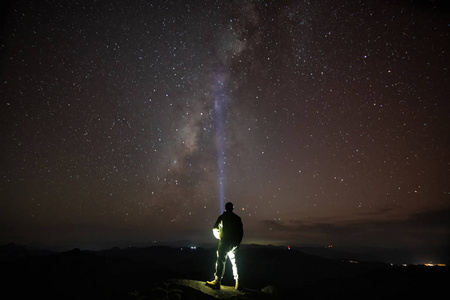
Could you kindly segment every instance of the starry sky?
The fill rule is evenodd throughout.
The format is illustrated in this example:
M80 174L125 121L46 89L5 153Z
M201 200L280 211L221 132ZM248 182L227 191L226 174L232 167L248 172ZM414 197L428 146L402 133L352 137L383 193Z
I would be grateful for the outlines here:
M285 245L352 246L409 249L448 249L450 237L449 74L449 10L437 1L343 1L339 0L261 1L42 1L22 0L3 3L0 52L1 146L0 195L0 241L42 246L55 245L93 249L125 245L159 244L187 240L197 243L215 242L210 229L223 208L223 202L232 201L245 226L244 243Z

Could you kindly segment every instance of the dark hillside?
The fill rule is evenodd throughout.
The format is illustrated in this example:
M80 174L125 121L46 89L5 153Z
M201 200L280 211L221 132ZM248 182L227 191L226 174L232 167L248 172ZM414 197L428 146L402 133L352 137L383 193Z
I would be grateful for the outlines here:
M77 249L61 253L35 252L31 255L25 248L15 249L10 245L7 249L9 254L17 252L23 255L7 255L6 248L2 248L0 267L6 278L3 282L3 293L13 295L20 299L42 297L49 299L136 299L140 297L147 299L156 299L155 289L160 292L166 290L183 291L181 299L206 299L234 297L234 299L287 298L320 299L368 298L373 299L418 295L430 297L444 287L441 283L450 274L447 267L426 268L421 266L399 267L378 263L352 263L347 261L326 259L283 248L258 246L243 246L241 250L240 263L240 273L243 290L237 293L223 291L219 293L206 293L202 283L213 278L216 249L159 247L114 249L102 251L84 251ZM233 281L228 263L226 273L222 285L233 285Z

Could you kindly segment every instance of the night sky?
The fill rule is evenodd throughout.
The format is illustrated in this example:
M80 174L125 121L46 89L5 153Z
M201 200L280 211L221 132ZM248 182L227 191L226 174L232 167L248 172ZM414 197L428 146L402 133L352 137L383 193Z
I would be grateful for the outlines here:
M308 1L38 1L24 0L3 4L1 19L0 94L1 104L0 243L101 249L114 246L162 244L189 239L194 244L215 242L211 229L226 201L232 201L245 226L244 243L309 246L360 246L417 250L420 254L450 248L449 70L450 13L436 1ZM433 260L432 254L419 259Z

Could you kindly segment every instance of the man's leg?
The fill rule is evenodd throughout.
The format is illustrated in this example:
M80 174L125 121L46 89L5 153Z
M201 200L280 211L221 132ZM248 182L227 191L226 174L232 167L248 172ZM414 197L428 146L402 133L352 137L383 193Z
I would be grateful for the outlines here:
M217 252L216 271L215 276L221 278L224 276L226 261L229 248L228 245L227 245L223 243L219 243L218 249Z
M215 278L213 281L207 281L206 283L213 288L218 289L220 289L221 280L224 274L225 270L225 266L227 255L227 247L223 243L219 242L217 253L216 267Z
M237 289L239 288L238 279L239 279L237 263L236 259L238 248L238 246L234 246L228 253L228 256L232 265L233 276L235 281L235 289Z

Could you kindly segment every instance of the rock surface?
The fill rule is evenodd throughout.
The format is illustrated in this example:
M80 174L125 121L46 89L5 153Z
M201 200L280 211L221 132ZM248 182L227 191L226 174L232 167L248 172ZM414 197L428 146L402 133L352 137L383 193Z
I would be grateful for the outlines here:
M275 297L264 292L256 290L250 289L245 288L241 290L237 290L232 286L221 285L221 290L216 290L209 287L202 281L183 279L173 279L168 281L172 287L182 290L185 295L186 291L188 295L192 289L197 291L203 295L203 298L197 295L198 299L240 299L244 300L261 299L275 299Z

